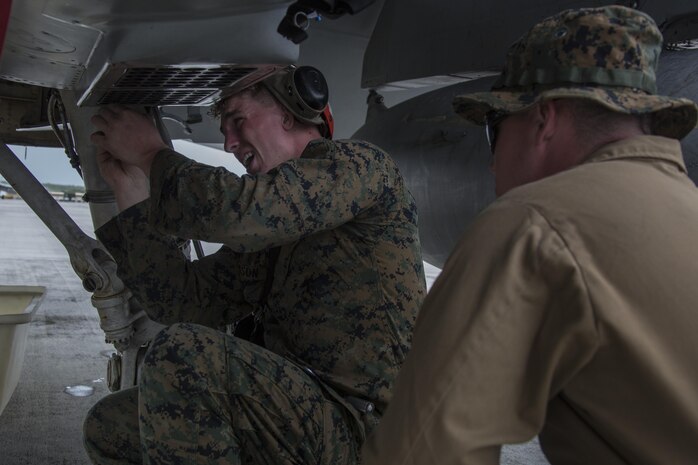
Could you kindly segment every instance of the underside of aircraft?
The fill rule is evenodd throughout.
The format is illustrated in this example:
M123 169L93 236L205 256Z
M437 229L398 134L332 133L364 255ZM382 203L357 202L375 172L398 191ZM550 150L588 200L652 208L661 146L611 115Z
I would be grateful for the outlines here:
M567 8L604 5L604 1L516 1L320 0L203 0L196 2L177 0L16 0L4 2L0 10L0 147L0 172L66 247L75 270L101 316L102 329L120 353L112 362L112 390L134 385L138 352L159 327L148 320L116 275L114 262L99 243L85 236L8 149L6 144L64 147L70 161L81 170L95 229L117 213L114 197L97 169L89 119L103 105L115 103L137 107L151 115L166 140L181 139L222 147L218 124L206 111L224 89L256 81L289 64L310 64L322 70L328 79L338 135L368 140L386 149L397 161L420 208L420 232L425 260L440 267L465 227L495 197L488 150L482 128L465 125L452 111L451 102L455 95L490 88L508 46L539 19ZM660 60L659 93L698 100L698 7L694 0L616 1L645 11L657 21L665 37L665 49ZM698 181L698 131L694 131L681 142L690 177Z

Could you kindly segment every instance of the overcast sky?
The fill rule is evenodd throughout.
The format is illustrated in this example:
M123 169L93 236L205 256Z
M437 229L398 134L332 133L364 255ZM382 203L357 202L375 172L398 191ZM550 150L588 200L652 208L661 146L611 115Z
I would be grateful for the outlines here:
M82 180L70 163L63 149L35 147L10 146L9 147L28 168L41 183L47 183L83 186ZM174 140L176 150L200 162L215 166L222 166L231 171L241 175L245 173L244 169L232 155L217 149L182 140Z

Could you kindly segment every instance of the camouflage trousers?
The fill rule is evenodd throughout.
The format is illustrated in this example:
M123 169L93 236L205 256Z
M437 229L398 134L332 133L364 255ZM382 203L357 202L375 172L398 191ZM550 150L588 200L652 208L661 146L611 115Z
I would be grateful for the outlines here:
M84 441L89 456L95 464L280 464L358 464L359 439L355 433L350 413L326 394L321 384L301 368L276 354L248 342L206 327L186 324L176 324L162 331L154 340L144 359L139 386L105 396L90 410L84 424Z

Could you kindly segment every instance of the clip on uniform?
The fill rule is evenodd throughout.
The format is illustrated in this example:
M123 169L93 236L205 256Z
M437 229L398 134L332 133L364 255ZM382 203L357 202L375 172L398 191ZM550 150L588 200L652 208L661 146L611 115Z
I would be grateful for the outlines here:
M351 396L347 396L343 398L357 410L365 414L371 413L376 409L373 403L367 400Z

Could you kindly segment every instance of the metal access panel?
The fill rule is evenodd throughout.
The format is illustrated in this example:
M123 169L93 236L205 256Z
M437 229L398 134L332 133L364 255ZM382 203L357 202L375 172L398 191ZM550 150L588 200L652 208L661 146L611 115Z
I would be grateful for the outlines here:
M291 0L152 0L147 2L133 0L14 0L0 60L0 79L43 87L75 91L80 105L98 105L104 103L123 103L147 105L206 105L213 101L219 89L261 76L269 70L267 63L279 66L296 63L299 52L298 46L281 36L276 30Z

